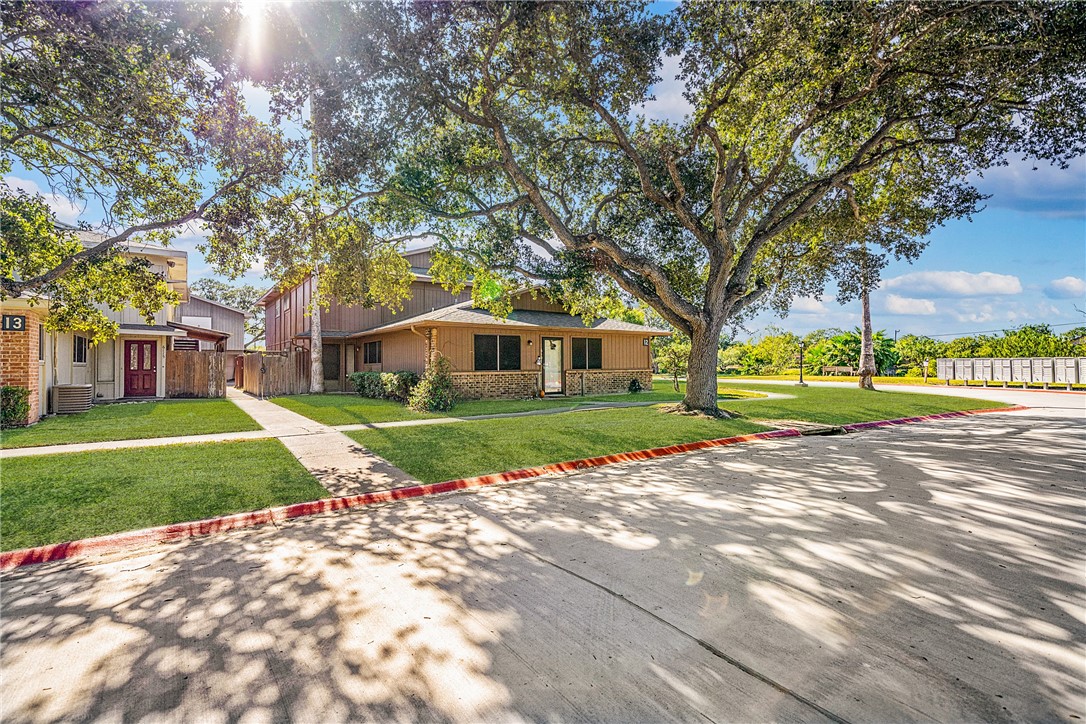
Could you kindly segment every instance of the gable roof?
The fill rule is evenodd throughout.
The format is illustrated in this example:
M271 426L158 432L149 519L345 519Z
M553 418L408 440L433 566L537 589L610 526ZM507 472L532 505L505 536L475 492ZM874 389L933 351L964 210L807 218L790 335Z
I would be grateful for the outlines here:
M233 306L195 294L190 292L190 299L193 299L234 312L239 313L248 318L250 315L246 312Z
M537 328L560 328L591 331L636 333L652 336L668 336L672 333L665 330L618 320L597 319L587 326L582 316L555 312L524 310L513 310L505 319L495 316L487 310L474 308L472 302L468 301L433 310L425 313L354 333L350 337L360 337L377 333L405 329L417 324L450 325L506 325L512 328L526 329Z

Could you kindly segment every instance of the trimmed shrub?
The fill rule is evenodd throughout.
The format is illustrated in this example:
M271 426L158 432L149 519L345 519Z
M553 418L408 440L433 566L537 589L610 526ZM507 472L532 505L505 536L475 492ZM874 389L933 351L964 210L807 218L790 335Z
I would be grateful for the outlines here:
M411 390L419 383L419 378L416 373L409 371L400 371L386 373L372 371L368 372L353 372L348 377L360 396L376 399L390 399L403 402L407 400Z
M419 383L419 377L416 373L409 371L397 371L390 373L381 373L381 381L384 394L388 399L392 399L403 402L407 401L411 392Z
M27 425L30 411L29 402L29 389L19 386L1 386L0 391L0 428L22 427Z
M381 373L377 372L354 372L349 375L348 378L354 386L356 391L360 396L369 398L380 399L383 397L382 390Z
M455 401L455 392L449 362L445 357L439 356L428 368L425 374L409 395L408 404L412 409L422 412L442 412L451 409Z
M643 388L641 384L637 378L632 378L628 386L628 392L631 394L636 394L642 392Z

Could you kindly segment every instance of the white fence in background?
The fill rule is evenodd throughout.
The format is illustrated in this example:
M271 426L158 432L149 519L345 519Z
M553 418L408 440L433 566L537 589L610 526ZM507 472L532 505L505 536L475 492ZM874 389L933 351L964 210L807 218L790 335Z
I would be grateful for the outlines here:
M954 359L941 358L937 360L937 378L948 381L979 381L986 385L991 381L1005 385L1009 382L1030 384L1061 385L1086 384L1086 357L1040 357L1036 358L976 358Z

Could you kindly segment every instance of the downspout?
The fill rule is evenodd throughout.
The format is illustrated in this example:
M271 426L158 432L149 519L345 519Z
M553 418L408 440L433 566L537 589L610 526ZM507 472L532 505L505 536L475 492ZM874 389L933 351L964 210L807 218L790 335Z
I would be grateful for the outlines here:
M424 372L430 367L433 357L432 334L432 328L428 329L425 334L418 331L413 324L408 326L411 332L424 339L426 343L426 359L424 368Z

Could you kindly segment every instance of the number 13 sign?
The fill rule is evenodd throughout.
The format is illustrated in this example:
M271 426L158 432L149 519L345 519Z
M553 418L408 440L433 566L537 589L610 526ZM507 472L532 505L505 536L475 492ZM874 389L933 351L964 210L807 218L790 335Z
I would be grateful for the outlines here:
M26 331L26 317L19 315L2 315L2 331Z

